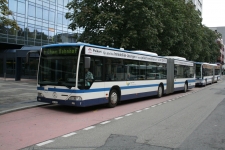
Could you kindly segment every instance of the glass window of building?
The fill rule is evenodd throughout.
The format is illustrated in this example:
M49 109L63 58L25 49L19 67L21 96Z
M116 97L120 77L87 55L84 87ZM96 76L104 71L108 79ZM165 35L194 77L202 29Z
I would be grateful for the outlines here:
M63 17L63 25L68 25L68 21L65 16L66 14L64 12Z
M42 8L40 7L36 7L36 17L42 19Z
M68 3L68 0L64 0L64 5L65 7Z
M9 0L8 2L9 6L9 9L14 12L17 12L17 1L13 0Z
M48 39L49 33L48 35L48 30L44 29L42 29L42 40L43 40L47 41Z
M44 8L43 11L43 18L44 20L48 20L49 12L47 8Z
M35 31L35 38L37 39L41 39L42 35L42 30L38 28L36 28Z
M25 3L18 1L18 11L17 12L21 14L25 14L26 6L25 8Z
M36 0L36 4L38 4L42 5L42 0Z
M30 16L35 17L35 6L29 4L28 9L28 15Z
M62 24L63 16L61 13L58 13L57 19L57 23Z
M50 22L54 22L55 18L55 12L53 11L49 11L49 20Z
M63 0L57 0L59 5L63 5L64 4Z

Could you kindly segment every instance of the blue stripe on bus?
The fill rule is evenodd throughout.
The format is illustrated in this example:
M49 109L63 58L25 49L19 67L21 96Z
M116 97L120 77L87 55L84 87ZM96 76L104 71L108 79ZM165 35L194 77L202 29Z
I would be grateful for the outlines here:
M95 89L79 90L64 89L52 88L48 88L47 92L48 91L57 92L74 93L82 93L97 92L108 91L112 88L99 88ZM158 84L150 84L152 85L147 85L131 86L125 86L121 87L120 86L121 90L131 89L138 88L153 87L158 86ZM44 88L42 87L37 87L37 90L44 90Z
M57 92L72 93L82 93L97 92L108 91L112 88L98 88L94 89L80 90L64 89L52 88L48 88L47 92L48 91ZM141 88L152 87L156 87L159 85L157 84L149 84L151 85L146 85L130 86L124 86L120 87L122 91L123 90L130 89ZM37 90L41 90L41 91L45 89L42 87L37 87ZM176 82L173 84L184 84L184 82ZM195 80L188 80L188 82L195 82ZM165 86L167 85L165 84L164 84Z
M70 100L60 100L47 98L41 97L37 97L37 100L40 102L44 102L52 104L54 104L51 102L56 101L59 103L57 104L64 105L74 106L81 107L85 107L97 105L102 104L107 104L108 102L108 97L107 99L104 97L97 98L93 99L89 99L80 101ZM135 94L121 95L121 101L134 99L144 97L156 95L158 93L155 91L153 92L147 92ZM73 103L75 104L72 104Z

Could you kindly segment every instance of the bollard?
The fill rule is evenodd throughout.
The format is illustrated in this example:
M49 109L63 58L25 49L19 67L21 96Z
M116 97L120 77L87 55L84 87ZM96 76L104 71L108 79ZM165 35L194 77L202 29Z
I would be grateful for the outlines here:
M4 79L6 82L6 73L4 73Z

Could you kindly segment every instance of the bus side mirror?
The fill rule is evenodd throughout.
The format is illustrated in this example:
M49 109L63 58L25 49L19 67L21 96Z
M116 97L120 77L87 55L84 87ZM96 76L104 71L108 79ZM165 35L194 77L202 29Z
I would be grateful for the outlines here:
M90 68L90 66L91 58L89 57L85 57L85 68Z

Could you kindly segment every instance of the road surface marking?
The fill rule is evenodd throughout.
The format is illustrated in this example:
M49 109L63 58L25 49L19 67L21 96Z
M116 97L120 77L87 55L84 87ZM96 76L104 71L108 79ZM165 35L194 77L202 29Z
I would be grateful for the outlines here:
M50 140L43 142L35 145L39 146L42 146L49 143L54 142L54 140Z
M102 124L106 124L110 122L111 121L107 121L100 123L100 124L104 125Z
M89 130L95 128L95 126L91 126L89 127L82 129L84 130Z
M130 114L126 114L125 116L131 116L132 114L131 112Z
M73 132L62 136L63 137L68 137L76 134L78 133Z
M122 117L119 117L115 118L115 120L118 120L124 118Z

